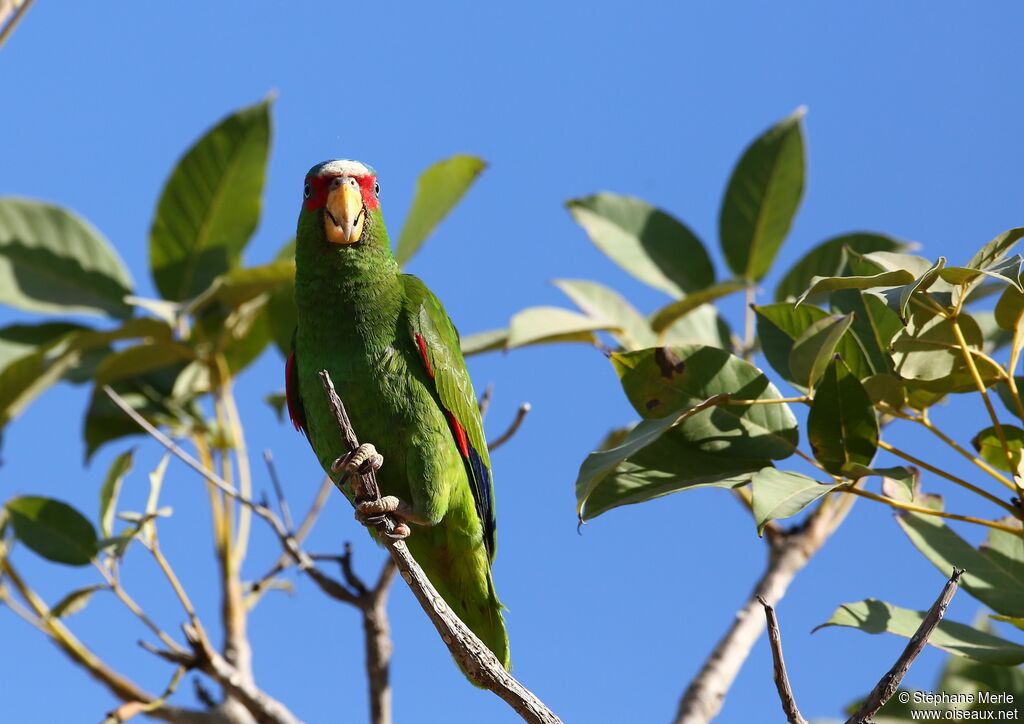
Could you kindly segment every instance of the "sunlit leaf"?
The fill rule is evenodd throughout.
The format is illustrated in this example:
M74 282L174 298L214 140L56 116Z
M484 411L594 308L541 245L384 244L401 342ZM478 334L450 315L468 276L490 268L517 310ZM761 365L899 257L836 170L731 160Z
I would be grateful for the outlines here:
M789 356L789 369L795 378L808 388L813 387L821 377L833 356L837 346L842 337L850 328L853 321L853 315L827 317L811 324L794 343Z
M1024 662L1024 647L979 630L973 627L943 619L928 638L928 644L947 652L986 663L1008 666L1015 666ZM820 628L835 626L855 628L867 633L875 634L887 632L907 638L911 638L923 622L926 612L912 611L875 599L868 599L863 601L841 605Z
M794 306L790 303L784 302L754 307L757 318L757 331L763 352L770 365L781 377L799 389L806 391L806 380L802 381L796 377L790 369L790 357L795 341L801 337L811 325L829 317L828 311L808 305ZM867 377L875 372L858 340L848 331L842 335L836 347L836 351L859 378Z
M893 359L897 373L906 380L942 380L949 377L955 372L966 371L966 363L950 320L927 309L917 308L912 313L905 329L898 333L893 341ZM969 350L982 351L983 337L977 324L969 315L961 314L957 319ZM975 357L975 363L984 378L993 382L999 377L998 370L982 358Z
M66 595L56 604L50 610L50 618L57 619L66 618L83 610L91 599L93 594L98 591L107 589L107 586L103 584L93 584L70 592Z
M731 402L701 412L685 420L671 431L671 435L707 452L726 453L752 459L782 459L794 453L798 438L797 421L785 403L764 404L759 401L781 400L781 395L762 372L749 363L719 348L695 345L682 345L611 354L611 359L629 399L639 414L644 418L662 417L691 408L709 398L722 394L731 395ZM740 404L749 400L760 404Z
M110 243L92 226L66 209L46 203L4 196L0 201L0 303L35 312L52 313L86 313L125 318L131 315L131 308L123 298L131 294L132 280L122 261Z
M879 426L871 399L861 383L850 371L841 358L836 357L829 364L815 392L807 420L807 434L812 453L827 471L835 475L843 475L849 465L870 466L878 447Z
M191 348L183 344L166 340L155 340L150 342L125 348L109 355L100 363L95 372L95 384L100 385L108 384L114 381L162 368L180 361L189 361L194 359L195 353Z
M907 270L898 269L865 276L849 276L815 277L810 280L810 284L796 300L795 304L801 305L808 297L841 290L852 289L863 290L899 286L914 282L914 278Z
M150 235L150 266L156 286L165 299L179 301L198 295L210 285L217 276L237 266L242 253L258 223L270 138L270 99L231 114L201 137L178 162L162 191Z
M700 307L737 291L745 289L750 285L745 281L730 280L711 285L699 291L689 294L681 299L666 306L656 312L651 321L651 326L656 332L660 332L669 327L679 319Z
M892 339L904 326L897 313L888 306L885 300L873 293L857 290L846 290L833 293L829 299L830 308L833 312L853 315L852 334L863 351L873 370L892 373L894 371L891 356Z
M815 277L828 278L841 277L846 264L848 248L862 254L877 251L887 251L896 252L906 248L906 244L886 236L868 232L855 232L834 237L813 248L794 264L779 283L775 291L775 301L779 302L795 298L806 291Z
M426 239L462 198L469 188L486 167L486 162L474 156L460 154L440 161L427 168L419 177L412 204L401 232L395 252L395 256L400 265L405 265L418 250Z
M1024 538L996 530L991 530L988 545L979 550L963 539L939 518L904 511L895 518L913 544L941 571L950 571L954 566L967 569L960 585L973 596L1001 614L1015 616L1024 616Z
M116 511L116 507L124 477L130 472L133 462L134 450L130 450L121 454L113 461L100 490L99 507L100 532L103 537L110 537L112 533L112 526Z
M693 232L675 218L639 199L607 193L567 201L567 208L596 246L624 270L641 281L674 297L702 289L715 282L714 269L703 245Z
M813 479L798 473L778 470L771 467L766 467L755 474L751 481L751 489L753 497L753 512L759 535L763 534L764 528L771 520L792 517L829 492L837 488L839 484L821 484Z
M604 320L598 320L558 307L541 306L524 309L513 316L510 322L506 347L510 349L538 343L569 342L584 342L592 344L596 342L595 331L606 330L617 327Z
M67 504L53 499L36 496L23 496L8 500L5 506L10 518L17 539L40 556L55 562L79 566L88 565L98 552L96 529L82 514Z
M609 333L626 349L637 349L652 346L656 341L656 337L646 319L627 301L616 291L596 282L585 280L558 279L552 282L563 292L588 316L596 320L603 320L616 327L621 331L614 330Z
M965 266L976 269L986 269L995 264L1006 256L1024 235L1024 226L1008 230L997 236L982 247Z
M1003 438L999 434L994 426L985 428L975 435L971 442L981 458L997 469L1015 474L1021 469L1022 455L1024 448L1024 429L1011 425L1003 424L1001 427ZM1006 443L1006 449L1002 446L1002 438Z
M494 350L504 349L508 341L508 329L496 329L494 330L489 330L465 336L461 338L461 347L464 356L468 356Z
M704 487L732 488L746 483L754 472L767 464L767 460L753 460L731 455L704 452L675 437L663 434L680 419L670 416L669 418L645 420L612 446L602 445L602 449L590 454L581 466L576 485L577 511L581 521L590 520L615 507L643 502L676 492Z
M753 281L760 280L769 270L794 218L803 193L805 160L801 121L806 109L800 108L756 139L744 152L732 173L721 206L719 221L721 245L729 267L736 276Z

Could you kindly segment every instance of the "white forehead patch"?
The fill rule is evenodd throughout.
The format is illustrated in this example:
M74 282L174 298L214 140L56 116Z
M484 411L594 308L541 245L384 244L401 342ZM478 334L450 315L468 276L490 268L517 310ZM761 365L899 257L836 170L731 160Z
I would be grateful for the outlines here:
M357 177L364 176L374 173L371 169L359 161L343 159L339 159L322 163L316 170L317 175L334 175L355 176Z

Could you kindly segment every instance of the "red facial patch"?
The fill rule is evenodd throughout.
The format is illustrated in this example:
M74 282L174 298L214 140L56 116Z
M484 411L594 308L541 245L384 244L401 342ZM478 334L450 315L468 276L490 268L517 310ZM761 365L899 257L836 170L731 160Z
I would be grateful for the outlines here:
M331 181L340 175L335 174L331 175L309 176L306 181L310 188L310 195L303 200L306 211L314 211L323 207L326 203ZM369 211L375 211L379 206L379 200L376 193L377 177L371 174L356 176L360 189L364 204Z

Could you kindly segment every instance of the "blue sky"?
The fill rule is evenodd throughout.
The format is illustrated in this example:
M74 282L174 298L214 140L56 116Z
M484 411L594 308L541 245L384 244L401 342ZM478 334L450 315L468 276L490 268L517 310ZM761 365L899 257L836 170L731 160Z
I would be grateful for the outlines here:
M442 157L464 151L484 157L491 167L410 267L435 290L463 332L502 326L522 306L566 303L548 281L561 277L592 278L615 287L647 312L666 300L623 274L593 247L563 209L564 200L602 189L638 195L680 216L704 239L724 276L716 240L718 205L729 171L749 139L799 105L807 104L808 172L804 204L764 293L808 246L843 231L874 230L923 243L926 254L963 262L992 235L1022 223L1021 67L1017 42L1024 11L1018 3L903 3L539 3L524 0L504 8L485 3L37 3L0 53L1 117L0 193L42 198L70 206L104 231L131 268L141 294L154 294L146 257L149 224L161 186L178 156L201 132L229 111L276 91L273 146L261 225L245 256L248 263L267 262L293 232L303 173L314 162L337 156L362 159L378 169L386 218L397 231L420 169ZM664 721L760 571L765 553L748 516L722 491L697 491L611 512L576 534L573 486L579 462L608 429L633 418L609 365L593 348L558 346L487 355L469 363L477 386L497 385L488 428L498 431L523 399L535 408L520 434L494 457L501 542L495 577L508 613L515 672L568 722ZM861 501L843 528L797 580L779 609L793 685L805 716L833 715L886 671L905 642L843 630L808 633L840 603L872 596L921 609L932 601L944 579L903 537L886 509ZM298 581L296 596L269 595L250 619L259 682L309 722L362 720L366 713L358 616ZM100 480L119 446L106 448L83 470L79 423L86 392L65 386L48 394L5 432L0 496L29 492L52 495L94 512ZM391 602L396 649L393 670L397 721L517 721L503 702L465 684L408 591L398 585ZM98 722L112 700L28 626L0 611L0 667L0 692L9 721ZM173 463L164 496L177 513L160 530L163 544L207 619L214 620L217 602L204 496L196 476ZM238 386L251 450L274 449L294 507L311 497L320 477L305 441L275 420L261 398L282 385L282 362L270 350ZM168 668L134 646L143 634L111 600L96 599L71 625L111 663L155 691L164 686ZM777 707L767 646L760 643L723 708L722 722L761 721ZM322 517L310 547L326 551L352 539L360 571L374 576L382 558L337 499ZM130 556L125 583L168 628L182 617L147 559ZM22 551L29 578L52 602L91 574L32 562ZM974 398L935 413L964 443L986 422ZM125 496L139 504L159 452L144 444ZM260 528L245 573L256 577L277 557L276 542ZM907 682L929 689L942 658L927 651ZM961 594L951 612L962 621L974 617L978 604ZM928 439L903 431L905 448L932 455ZM935 452L942 466L962 470L958 461ZM939 480L924 485L959 501ZM4 310L0 323L28 316ZM270 485L258 465L257 486Z

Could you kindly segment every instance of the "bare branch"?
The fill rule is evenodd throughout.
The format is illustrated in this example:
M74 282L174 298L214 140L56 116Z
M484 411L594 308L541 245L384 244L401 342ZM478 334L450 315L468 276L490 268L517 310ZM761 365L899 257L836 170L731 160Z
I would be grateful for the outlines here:
M522 424L526 416L532 408L530 402L525 402L520 405L517 411L516 415L505 432L495 439L487 443L489 451L492 452L506 443L514 436Z
M951 576L919 627L894 665L880 680L857 712L847 720L847 724L862 724L869 721L895 693L911 665L926 644L929 637L941 621L949 604L957 589L964 569L954 568Z
M764 598L759 596L758 599L764 608L771 650L773 658L774 679L779 695L783 710L786 715L789 724L807 724L807 720L800 713L793 694L786 669L782 651L781 634L774 609Z
M0 0L0 46L2 46L32 4L32 0Z
M281 513L286 529L290 532L294 531L294 523L286 497L283 491L271 451L267 448L263 453L264 458L272 483Z
M805 527L789 534L768 530L765 539L769 544L768 565L747 601L737 612L731 626L708 657L696 677L692 679L682 697L674 720L675 724L705 724L717 715L732 684L765 626L764 618L760 610L759 596L773 605L782 599L789 585L840 524L855 500L853 496L843 496L833 503L828 499L823 500L810 516Z
M444 642L461 667L476 684L493 692L509 704L524 720L538 724L552 724L562 721L534 695L508 673L493 654L454 613L430 582L412 556L404 542L393 537L395 522L388 516L383 516L375 525L398 570L435 626ZM331 408L350 454L359 448L358 440L343 404L338 396L328 373L321 370L320 377ZM356 500L372 500L380 497L374 470L369 467L351 475Z
M488 384L478 401L478 408L482 418L486 416L494 391L494 383Z

